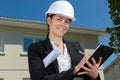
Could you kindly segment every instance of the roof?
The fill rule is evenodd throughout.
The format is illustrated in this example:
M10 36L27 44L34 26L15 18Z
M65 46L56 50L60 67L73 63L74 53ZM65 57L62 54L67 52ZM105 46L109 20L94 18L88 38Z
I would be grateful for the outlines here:
M29 20L21 19L10 17L0 17L0 25L7 26L21 27L26 28L42 29L46 29L47 27L47 26L46 22L40 21ZM105 35L106 34L105 30L92 28L77 26L71 26L69 30L69 32L81 33L86 34L91 34L98 35L100 37Z
M107 70L118 61L120 60L120 55L118 55L106 68L103 70L106 71Z

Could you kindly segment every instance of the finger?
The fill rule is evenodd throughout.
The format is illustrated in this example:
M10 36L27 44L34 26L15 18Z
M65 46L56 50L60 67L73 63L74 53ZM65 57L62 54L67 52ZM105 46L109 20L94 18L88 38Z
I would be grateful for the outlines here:
M90 59L92 60L92 64L95 65L96 63L95 59L94 58Z
M86 54L89 59L91 56L91 54Z
M86 71L89 72L91 71L91 69L87 67L83 66L81 68Z
M90 62L86 61L86 63L89 68L93 68L93 66Z
M99 68L102 61L102 57L100 57L97 63L98 65Z
M90 56L88 55L90 54L85 54L84 56L86 60L88 60Z
M87 73L89 72L84 72L86 71L77 73L77 75L89 74Z

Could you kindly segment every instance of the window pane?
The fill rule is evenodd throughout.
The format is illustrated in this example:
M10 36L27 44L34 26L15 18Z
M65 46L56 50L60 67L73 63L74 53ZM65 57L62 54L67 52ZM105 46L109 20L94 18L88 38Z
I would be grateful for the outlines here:
M2 50L2 42L1 33L0 36L0 53Z
M36 37L35 42L39 42L43 41L43 39L37 38Z
M0 80L5 80L2 78L0 78Z
M35 41L36 42L40 42L40 39L36 38Z
M31 38L24 38L24 51L27 51L29 46L30 46L31 43L33 43L33 39Z
M23 78L23 80L32 80L29 78Z

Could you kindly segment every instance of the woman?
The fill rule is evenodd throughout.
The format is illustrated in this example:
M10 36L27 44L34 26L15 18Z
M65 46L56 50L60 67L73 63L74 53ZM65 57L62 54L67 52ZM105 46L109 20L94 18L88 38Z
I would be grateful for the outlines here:
M77 44L63 39L64 34L68 31L70 24L73 21L75 21L74 15L74 11L73 7L68 1L64 0L57 0L59 1L55 1L50 7L46 13L47 22L48 26L48 33L47 37L44 41L36 43L31 44L28 50L28 56L29 68L31 80L72 80L76 78L77 77L79 77L79 80L100 80L98 69L101 62L101 57L98 62L95 61L93 57L92 62L92 64L87 61L88 55L85 55L85 56L78 51L83 51L79 44L77 42ZM54 53L60 52L59 56L49 64L46 66L44 62L44 60L52 51L56 52ZM88 67L83 66L83 63L86 63ZM57 47L58 51L54 51ZM85 71L80 71L82 69Z

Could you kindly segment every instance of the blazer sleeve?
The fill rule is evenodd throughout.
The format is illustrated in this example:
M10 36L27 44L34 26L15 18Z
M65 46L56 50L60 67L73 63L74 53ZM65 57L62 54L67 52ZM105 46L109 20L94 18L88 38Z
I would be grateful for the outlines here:
M74 48L79 51L80 50L82 52L84 52L84 50L81 46L79 42L73 42Z
M45 69L43 62L41 58L40 53L37 48L39 47L34 44L36 43L32 44L31 45L28 50L28 59L29 71L31 80L71 80L75 77L74 76L73 74L74 68L72 68L67 71L66 71L59 73L48 74L46 70ZM41 49L41 47L38 48Z
M75 42L73 43L75 46L75 48L77 51L80 50L83 52L84 52L83 48L81 47L79 42ZM97 80L101 80L100 75L99 73L98 76L96 79ZM86 79L88 80L89 79L90 80L90 78ZM86 75L85 77L87 77Z

